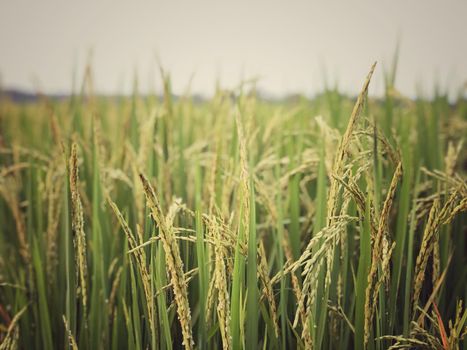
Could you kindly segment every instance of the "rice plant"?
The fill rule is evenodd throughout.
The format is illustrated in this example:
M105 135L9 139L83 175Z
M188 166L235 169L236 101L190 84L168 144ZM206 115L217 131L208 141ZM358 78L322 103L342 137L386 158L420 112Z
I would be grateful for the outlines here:
M211 99L197 102L189 96L173 97L169 75L163 72L164 92L161 98L155 95L109 98L92 94L92 77L87 73L81 93L59 101L42 95L35 103L19 104L1 96L0 107L0 349L295 349L467 349L466 274L467 155L463 143L467 129L467 105L464 90L453 103L441 91L432 99L407 99L396 90L393 71L386 73L386 91L382 99L367 97L376 64L371 67L356 100L330 89L312 99L303 97L280 102L262 100L247 83L232 91L218 89Z

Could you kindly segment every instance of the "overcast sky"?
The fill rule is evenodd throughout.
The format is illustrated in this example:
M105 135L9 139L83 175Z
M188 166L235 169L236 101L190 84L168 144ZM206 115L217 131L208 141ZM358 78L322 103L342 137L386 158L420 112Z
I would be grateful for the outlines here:
M212 94L217 77L223 87L233 87L243 78L260 77L258 87L273 94L300 92L310 95L322 89L325 77L333 83L336 79L344 92L354 93L358 91L373 60L379 61L378 73L371 87L373 94L381 93L383 85L382 70L390 65L398 39L400 43L399 66L396 85L403 93L413 96L420 85L427 96L432 92L435 81L455 92L467 79L467 0L317 1L272 0L230 1L137 1L49 1L0 0L0 73L2 86L32 90L39 88L46 92L70 92L74 66L81 77L91 48L96 91L107 93L131 91L133 76L137 72L141 92L161 86L155 57L159 56L163 66L171 72L174 92L180 93L185 90L193 73L192 92Z

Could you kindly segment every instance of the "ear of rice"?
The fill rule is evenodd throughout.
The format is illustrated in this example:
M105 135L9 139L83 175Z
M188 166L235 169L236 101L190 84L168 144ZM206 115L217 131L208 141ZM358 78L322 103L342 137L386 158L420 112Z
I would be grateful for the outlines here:
M75 142L72 145L69 163L70 174L69 175L71 199L72 211L72 228L75 246L76 268L78 276L79 293L81 297L83 308L83 312L86 320L87 310L87 269L86 246L86 236L84 230L84 219L83 210L80 193L79 192L79 174L78 163L77 146Z
M191 324L191 314L188 301L187 284L183 270L183 266L178 245L174 237L172 224L167 225L166 220L163 214L159 201L153 188L144 175L140 174L140 177L152 217L160 229L160 235L166 257L167 266L169 271L172 287L174 291L178 317L182 328L183 344L186 349L192 349L194 344L192 335Z

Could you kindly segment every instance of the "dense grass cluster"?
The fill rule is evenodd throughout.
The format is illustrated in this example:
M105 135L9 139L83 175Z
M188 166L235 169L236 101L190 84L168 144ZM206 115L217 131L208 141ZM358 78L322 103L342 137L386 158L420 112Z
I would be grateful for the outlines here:
M461 142L467 131L467 104L463 94L452 104L440 91L432 100L403 98L393 86L394 74L387 74L385 98L379 100L366 98L373 66L356 101L345 97L332 88L312 100L301 97L279 103L262 101L244 86L234 91L218 91L209 102L195 102L187 96L173 100L168 75L164 75L164 96L111 99L89 95L87 88L63 102L41 98L39 102L19 105L2 98L0 106L0 349L20 348L123 349L267 349L385 349L389 348L454 349L466 347L466 213L467 207L466 152Z

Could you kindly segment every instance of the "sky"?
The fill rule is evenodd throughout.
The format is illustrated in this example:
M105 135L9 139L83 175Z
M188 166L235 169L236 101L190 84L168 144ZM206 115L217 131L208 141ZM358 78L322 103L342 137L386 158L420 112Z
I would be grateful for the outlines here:
M192 92L208 96L213 93L217 80L223 88L233 88L243 79L258 78L257 87L270 94L280 96L291 93L302 93L310 96L321 91L327 82L331 85L337 84L342 91L353 94L358 92L372 63L378 61L377 72L370 89L371 94L382 94L384 85L383 72L390 67L396 48L399 43L399 59L396 86L403 94L413 97L420 93L427 96L433 93L435 82L455 95L467 80L467 0L394 0L390 1L364 0L319 1L289 0L245 0L227 1L220 0L124 1L103 1L0 0L0 83L3 88L14 88L51 93L68 93L72 90L74 71L77 80L81 79L87 62L91 62L94 75L94 90L101 93L130 93L136 74L140 92L160 91L161 83L158 62L170 73L174 92L183 93L190 86Z

